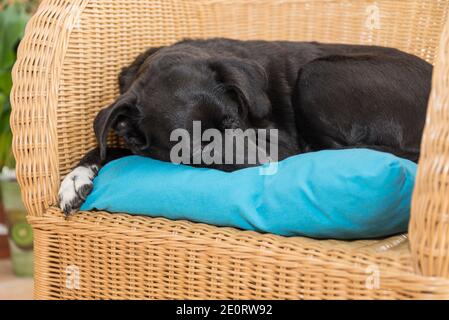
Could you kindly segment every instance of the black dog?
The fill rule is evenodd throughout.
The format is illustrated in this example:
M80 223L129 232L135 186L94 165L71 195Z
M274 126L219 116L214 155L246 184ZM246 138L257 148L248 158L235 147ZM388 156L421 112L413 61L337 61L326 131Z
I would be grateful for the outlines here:
M94 127L99 147L86 155L75 169L64 179L59 193L61 209L67 214L77 211L92 187L92 181L99 167L112 159L131 154L143 155L170 162L170 151L174 143L170 139L170 133L179 127L191 131L193 120L201 121L203 128L229 129L274 128L278 130L278 160L300 153L318 150L363 147L388 152L417 162L431 83L432 66L419 58L395 49L382 47L295 42L240 41L225 39L185 40L168 47L152 48L142 54L128 67L123 69L119 77L120 95L114 103L100 112L95 119ZM112 129L126 141L127 149L106 149L106 137ZM231 171L243 165L213 165L218 169Z

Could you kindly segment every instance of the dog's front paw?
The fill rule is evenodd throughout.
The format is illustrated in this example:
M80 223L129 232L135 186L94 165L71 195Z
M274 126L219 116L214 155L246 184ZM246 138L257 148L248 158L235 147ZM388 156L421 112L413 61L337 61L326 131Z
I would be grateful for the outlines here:
M88 166L78 166L64 178L61 184L59 192L59 206L66 216L77 212L93 188L93 180L98 171L98 166L94 165Z

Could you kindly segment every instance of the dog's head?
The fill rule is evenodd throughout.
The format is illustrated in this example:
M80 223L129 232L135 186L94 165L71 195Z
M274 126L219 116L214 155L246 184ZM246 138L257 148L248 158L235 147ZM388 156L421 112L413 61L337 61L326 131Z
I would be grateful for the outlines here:
M170 141L170 135L176 129L185 129L192 135L193 121L201 121L201 130L213 128L223 131L227 129L262 127L265 120L271 111L271 104L266 94L267 78L263 68L250 60L226 57L212 57L197 48L187 46L171 47L150 49L136 59L132 65L124 69L119 78L121 94L113 104L99 112L95 120L94 128L103 159L106 152L106 139L109 131L113 130L122 137L133 153L170 162L170 150L176 142Z

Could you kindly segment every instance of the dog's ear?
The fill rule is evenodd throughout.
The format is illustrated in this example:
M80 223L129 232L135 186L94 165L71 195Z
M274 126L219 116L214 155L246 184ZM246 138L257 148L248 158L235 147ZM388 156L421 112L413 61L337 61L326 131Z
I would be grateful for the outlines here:
M100 157L101 161L104 161L106 157L107 141L107 137L109 132L116 123L119 117L135 117L139 112L137 108L137 99L136 95L132 92L128 92L118 97L116 101L106 108L102 109L97 115L94 121L94 130L95 134L100 150Z
M210 61L210 68L216 73L216 77L218 81L223 83L226 88L234 92L238 98L241 108L241 112L244 117L248 116L251 120L263 120L271 111L271 104L266 92L268 83L267 76L264 69L258 64L249 60L233 58L224 58Z
M138 76L139 71L141 67L146 64L147 58L152 56L163 47L155 47L149 49L141 54L134 60L132 64L122 69L119 75L119 88L121 94L125 93L131 86L134 81Z

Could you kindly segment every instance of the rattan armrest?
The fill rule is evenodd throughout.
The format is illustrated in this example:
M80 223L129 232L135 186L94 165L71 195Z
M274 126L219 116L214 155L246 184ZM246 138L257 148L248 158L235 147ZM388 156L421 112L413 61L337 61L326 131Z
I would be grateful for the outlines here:
M18 48L17 60L13 70L13 86L11 94L12 111L11 118L11 126L13 133L13 150L16 161L16 170L18 181L21 187L22 196L29 215L34 216L40 216L51 205L56 203L60 178L59 174L58 147L57 119L56 115L59 83L62 66L70 34L73 29L74 18L83 8L88 1L70 1L48 0L42 2L39 8L27 24L24 36Z
M449 277L449 21L447 21L441 39L439 51L434 70L432 88L421 149L421 154L412 204L412 210L409 231L412 252L416 270L425 275L432 276Z

